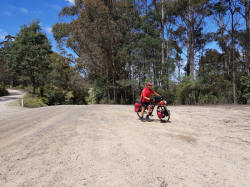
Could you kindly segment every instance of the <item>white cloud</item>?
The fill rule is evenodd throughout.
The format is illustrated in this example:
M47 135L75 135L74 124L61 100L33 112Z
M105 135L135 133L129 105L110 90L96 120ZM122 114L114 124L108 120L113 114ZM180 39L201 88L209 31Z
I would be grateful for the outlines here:
M50 34L51 32L52 34L52 27L45 27L45 31Z
M75 4L75 0L65 0L68 2L72 4Z
M20 8L20 11L27 14L30 12L25 8Z
M6 11L3 12L4 15L8 16L12 16L12 13L6 10Z
M0 40L4 40L6 35L8 35L8 33L1 29L0 30Z

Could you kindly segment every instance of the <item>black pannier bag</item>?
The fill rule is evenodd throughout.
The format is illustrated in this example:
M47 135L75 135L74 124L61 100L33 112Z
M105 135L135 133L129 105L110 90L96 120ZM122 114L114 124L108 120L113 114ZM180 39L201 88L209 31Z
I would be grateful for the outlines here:
M156 96L155 99L156 104L157 103L163 100L164 99L160 96Z

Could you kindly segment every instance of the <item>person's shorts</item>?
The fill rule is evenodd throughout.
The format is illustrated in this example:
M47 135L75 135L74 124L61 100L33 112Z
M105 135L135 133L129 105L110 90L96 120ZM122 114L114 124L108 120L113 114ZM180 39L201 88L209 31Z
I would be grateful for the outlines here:
M148 108L147 107L149 106L149 102L142 102L142 107Z

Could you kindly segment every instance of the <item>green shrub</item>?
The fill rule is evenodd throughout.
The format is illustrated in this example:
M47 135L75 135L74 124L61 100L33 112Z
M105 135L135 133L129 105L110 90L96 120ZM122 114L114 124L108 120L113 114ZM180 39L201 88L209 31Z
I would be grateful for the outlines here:
M73 97L74 99L73 91L70 91L66 93L65 99L65 103L68 104L73 104Z
M89 88L88 93L88 95L87 100L88 104L96 104L96 94L94 90L94 88Z
M48 105L53 105L66 104L66 99L67 91L66 91L61 88L51 85L46 85L44 88L44 92L43 101Z
M111 99L110 101L108 98L109 97L103 97L99 102L99 104L116 104L116 102L115 101Z
M238 103L243 104L249 104L250 102L250 77L248 76L243 76L240 78L240 82L237 95L238 95Z
M8 94L8 92L2 84L0 82L0 96L3 96Z
M39 97L42 102L47 105L48 105L49 101L50 100L46 97Z
M197 81L193 81L189 78L191 77L185 77L183 81L179 86L178 91L177 89L178 103L183 104L196 104L198 99L197 97L198 93L198 89L196 89L200 86L198 86L199 82Z
M53 105L72 104L86 104L84 97L86 95L85 92L81 91L77 92L73 91L69 91L59 87L57 87L51 84L48 84L43 88L42 93L43 93L41 99L45 104L49 105Z
M167 103L171 105L176 104L177 100L176 91L175 85L173 84L171 84L169 89L165 91L165 90L160 87L156 89L156 92L160 94L162 96L163 96L164 99L166 99Z
M42 100L36 96L30 94L26 94L23 98L23 101L24 107L33 108L42 107L47 105L45 104L44 104Z
M176 94L178 99L178 103L183 104L223 104L232 102L232 87L230 82L226 80L220 79L216 81L210 83L206 83L203 81L199 79L193 81L188 78L190 77L185 77L183 81L182 81L177 89Z
M30 86L26 86L24 89L29 93L32 93L33 89L32 86L28 85Z
M22 90L26 88L22 85L18 85L12 88L20 90Z
M81 89L77 90L75 89L73 92L73 98L71 98L71 100L72 104L83 105L88 104L86 98L87 93L85 89Z

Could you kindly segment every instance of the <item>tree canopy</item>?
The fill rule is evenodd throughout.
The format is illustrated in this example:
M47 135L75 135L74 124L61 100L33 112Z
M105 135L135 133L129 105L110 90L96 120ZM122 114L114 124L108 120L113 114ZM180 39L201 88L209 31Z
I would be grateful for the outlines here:
M48 70L49 62L48 57L51 52L51 46L45 34L41 33L41 28L38 22L33 22L28 26L24 25L21 29L17 36L16 36L14 41L9 45L11 45L7 51L6 50L5 56L6 60L9 65L7 66L19 75L21 75L23 79L28 79L33 87L33 94L36 88L45 84L46 78L47 72L48 74L49 68Z

